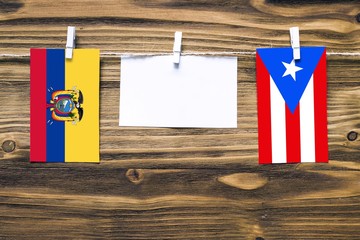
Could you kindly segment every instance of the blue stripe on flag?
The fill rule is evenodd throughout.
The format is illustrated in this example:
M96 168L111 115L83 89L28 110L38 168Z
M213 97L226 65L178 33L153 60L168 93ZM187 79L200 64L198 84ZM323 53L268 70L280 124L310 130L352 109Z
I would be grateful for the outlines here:
M47 162L64 162L65 156L65 123L63 122L52 119L50 109L47 109L46 129L46 133L47 149L46 154ZM59 90L64 90L65 86L65 54L64 49L48 49L47 52L47 87L47 103L50 103L52 92Z

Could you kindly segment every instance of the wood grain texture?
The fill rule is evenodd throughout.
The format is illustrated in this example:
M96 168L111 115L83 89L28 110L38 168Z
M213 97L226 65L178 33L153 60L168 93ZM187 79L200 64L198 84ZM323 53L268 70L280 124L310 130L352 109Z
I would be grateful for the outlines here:
M263 166L257 165L257 119L255 73L255 55L238 55L238 129L119 128L118 121L120 58L107 56L101 59L100 139L101 164L29 164L29 57L0 57L0 239L259 239L360 239L360 138L350 141L347 136L349 132L360 133L360 105L359 56L328 55L328 119L330 163ZM66 39L66 25L77 25L77 48L100 48L102 52L172 52L173 31L183 31L183 51L209 52L218 51L243 51L252 52L259 47L289 46L289 26L300 26L302 45L326 45L328 53L340 52L360 53L359 1L312 1L218 0L211 1L199 0L109 0L105 1L75 0L48 1L44 0L0 0L0 54L27 55L32 47L64 47ZM16 150L8 152L9 146L3 143L8 140L14 141Z

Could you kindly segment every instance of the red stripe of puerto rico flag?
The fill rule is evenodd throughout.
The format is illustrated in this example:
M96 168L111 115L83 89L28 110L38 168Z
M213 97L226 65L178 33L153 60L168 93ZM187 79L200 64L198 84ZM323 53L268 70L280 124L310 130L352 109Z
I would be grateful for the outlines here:
M46 82L46 49L31 49L30 52L30 95L30 155L30 162L46 162L46 95L46 88L45 90Z
M297 107L294 113L291 113L291 112L287 105L285 103L286 121L286 157L287 163L299 163L301 160L301 154L300 150L301 146L300 141L300 103Z
M326 56L326 52L324 52L294 113L291 113L277 88L259 55L256 56L257 89L258 109L258 131L259 153L259 164L284 163L315 162L328 162L327 116Z
M315 137L316 151L315 149L316 162L328 162L328 141L327 118L327 86L326 63L326 48L323 54L314 73L314 79L317 79L314 82L314 104L315 126Z
M270 76L265 66L257 52L256 55L256 66L257 88L258 110L258 125L259 161L260 164L272 164L272 154L271 133L272 135L271 126L271 122L270 89Z

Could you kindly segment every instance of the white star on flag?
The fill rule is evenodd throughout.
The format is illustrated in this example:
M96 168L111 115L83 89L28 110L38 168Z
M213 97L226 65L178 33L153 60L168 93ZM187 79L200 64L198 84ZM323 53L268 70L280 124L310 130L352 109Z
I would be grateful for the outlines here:
M293 61L289 64L289 63L282 62L286 69L286 70L283 75L282 77L284 77L288 75L291 75L295 82L296 80L296 72L301 70L304 68L298 67L295 65L295 60L291 60Z

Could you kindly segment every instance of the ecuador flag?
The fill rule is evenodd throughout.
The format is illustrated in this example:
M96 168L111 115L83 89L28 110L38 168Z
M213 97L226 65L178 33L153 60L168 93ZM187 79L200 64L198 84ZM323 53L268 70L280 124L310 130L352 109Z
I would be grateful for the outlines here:
M99 162L99 69L100 65L99 58L99 50L91 49L77 49L73 50L73 59L65 59L65 49L30 49L30 55L30 162Z

